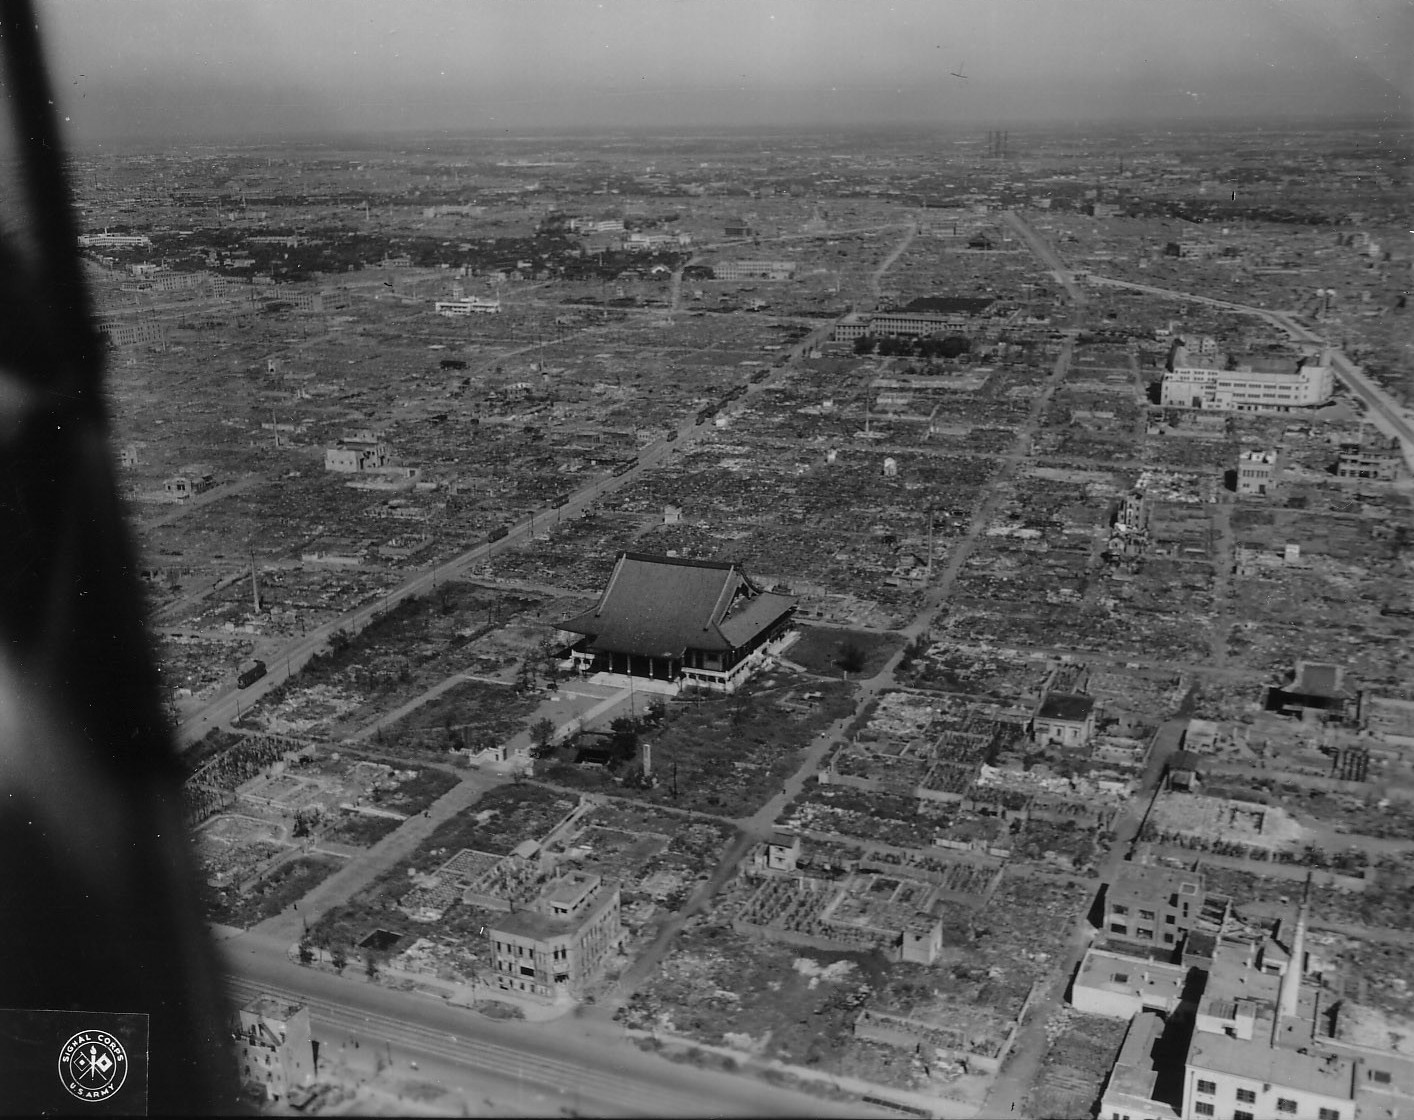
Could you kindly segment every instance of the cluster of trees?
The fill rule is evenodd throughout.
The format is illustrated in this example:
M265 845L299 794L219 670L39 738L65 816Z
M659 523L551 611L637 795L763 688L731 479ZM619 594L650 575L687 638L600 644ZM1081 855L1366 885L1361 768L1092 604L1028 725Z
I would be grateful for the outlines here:
M183 786L182 794L183 812L187 827L192 828L231 805L235 800L234 792L225 788L189 782Z
M296 813L292 830L292 837L299 838L311 836L322 818L323 814L320 808L316 806L301 808Z
M193 778L193 783L234 789L269 765L281 759L289 747L285 741L257 736L244 739L204 765Z
M563 277L568 280L616 280L623 272L641 273L645 274L655 266L661 264L674 271L685 257L682 253L668 251L636 252L621 250L606 250L582 256L568 254L559 262L563 269Z
M877 354L881 356L920 357L928 359L954 359L971 352L971 341L964 335L949 335L944 337L928 336L898 338L865 334L855 340L853 348L855 355Z
M867 659L867 652L862 645L857 642L848 640L840 643L836 663L844 673L859 673L864 669Z
M1238 200L1175 200L1171 199L1131 200L1126 206L1127 217L1169 217L1191 222L1232 222L1241 221L1312 225L1343 224L1349 220L1343 214L1327 213L1314 209L1296 210L1284 207L1251 205L1242 202L1240 193Z

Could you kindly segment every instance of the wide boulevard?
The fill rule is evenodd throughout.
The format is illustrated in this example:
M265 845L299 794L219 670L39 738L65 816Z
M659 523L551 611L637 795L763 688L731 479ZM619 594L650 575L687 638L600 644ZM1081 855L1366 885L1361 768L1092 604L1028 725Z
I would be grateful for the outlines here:
M525 1115L703 1116L760 1115L845 1116L882 1113L861 1106L836 1104L745 1077L675 1063L637 1050L614 1026L568 1016L547 1022L502 1021L422 995L387 988L354 975L342 976L292 963L276 945L245 933L222 942L233 1001L244 1002L262 993L309 1005L321 1072L342 1081L380 1066L457 1094L473 1108Z

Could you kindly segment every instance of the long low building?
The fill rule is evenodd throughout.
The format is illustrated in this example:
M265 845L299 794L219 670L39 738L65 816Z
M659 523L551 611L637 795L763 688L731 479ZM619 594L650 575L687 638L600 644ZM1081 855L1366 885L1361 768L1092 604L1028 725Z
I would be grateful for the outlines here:
M745 280L750 279L773 280L787 280L793 277L797 268L796 263L791 261L739 260L735 261L721 261L712 265L714 280Z
M435 313L444 317L460 317L475 314L501 313L500 300L471 296L463 298L435 302Z
M965 330L971 320L987 311L995 302L991 297L919 297L902 308L867 314L851 313L836 325L832 337L835 342L849 342L863 336L899 338L911 338Z

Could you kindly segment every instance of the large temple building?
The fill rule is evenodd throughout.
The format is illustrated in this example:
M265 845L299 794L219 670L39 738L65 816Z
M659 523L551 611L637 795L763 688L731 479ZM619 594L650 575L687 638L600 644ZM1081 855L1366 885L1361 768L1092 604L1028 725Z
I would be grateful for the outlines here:
M668 683L733 691L781 644L789 631L796 600L791 596L762 591L736 564L683 559L622 552L606 587L594 609L559 623L561 629L583 636L569 648L576 669L585 672L607 672Z

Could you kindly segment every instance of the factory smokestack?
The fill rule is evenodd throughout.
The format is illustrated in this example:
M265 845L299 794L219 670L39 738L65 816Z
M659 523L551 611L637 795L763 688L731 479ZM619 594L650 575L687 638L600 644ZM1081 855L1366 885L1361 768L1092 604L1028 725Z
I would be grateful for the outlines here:
M1278 1019L1294 1017L1298 1014L1299 993L1304 967L1304 941L1309 908L1311 877L1308 873L1301 902L1298 909L1295 929L1290 944L1290 960L1280 987Z

